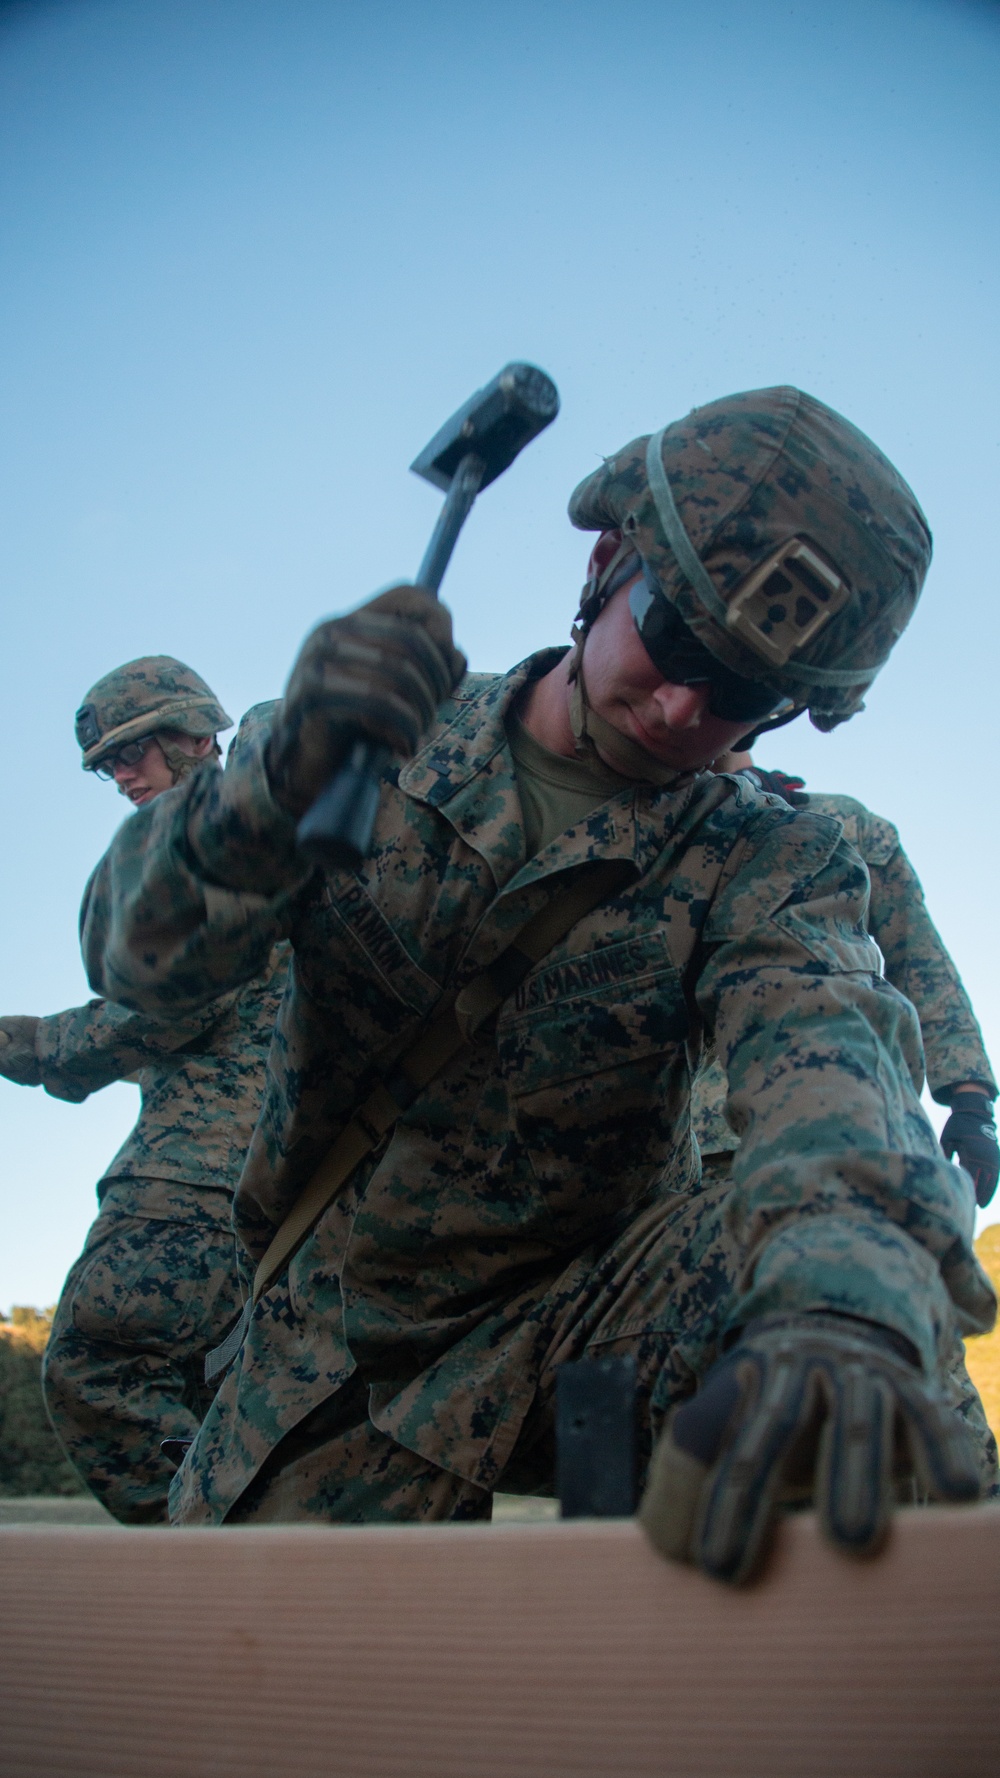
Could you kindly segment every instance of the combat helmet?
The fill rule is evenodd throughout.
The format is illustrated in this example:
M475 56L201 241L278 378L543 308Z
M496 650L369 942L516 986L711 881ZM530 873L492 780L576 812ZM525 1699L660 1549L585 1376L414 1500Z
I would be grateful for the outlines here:
M195 738L211 737L234 725L205 681L189 667L171 656L152 656L130 661L102 677L88 692L75 717L76 738L83 752L82 769L93 772L103 760L126 744L169 729ZM176 760L170 756L180 750L171 748L167 758L176 775L183 766L183 755Z
M863 698L912 615L931 559L931 536L925 517L904 479L865 435L827 405L789 386L724 397L621 449L576 488L568 505L572 523L583 530L621 530L625 544L640 557L647 581L723 667L790 700L796 714L807 707L814 726L829 731L864 707ZM583 636L615 587L609 573L584 587L579 620Z

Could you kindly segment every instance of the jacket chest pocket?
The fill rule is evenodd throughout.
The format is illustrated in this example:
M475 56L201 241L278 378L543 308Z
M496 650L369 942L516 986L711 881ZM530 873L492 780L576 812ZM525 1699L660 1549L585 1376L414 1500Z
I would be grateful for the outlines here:
M691 1177L686 1044L689 1022L681 980L654 934L537 971L504 1010L497 1032L499 1058L518 1133L556 1221L584 1229L644 1194L658 1179L680 1190Z
M364 1041L362 1033L370 1027L376 1045L397 1029L405 1016L427 1017L440 997L440 985L414 961L381 908L374 903L358 880L336 877L328 880L297 932L294 976L316 1005L336 1010L338 1022L357 1026L349 1041Z

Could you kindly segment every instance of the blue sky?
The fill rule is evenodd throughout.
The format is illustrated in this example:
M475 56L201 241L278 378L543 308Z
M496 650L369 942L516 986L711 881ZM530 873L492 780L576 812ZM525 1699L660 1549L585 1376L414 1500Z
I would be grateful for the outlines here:
M565 519L566 496L604 451L735 388L795 382L847 413L895 460L922 500L936 537L935 561L919 613L859 718L828 738L801 724L761 750L762 761L803 771L813 788L851 792L897 822L1000 1061L1000 953L995 932L997 581L1000 9L944 0L654 0L530 0L372 0L363 9L337 0L69 0L0 9L0 578L3 618L3 1010L53 1012L87 997L75 939L80 889L124 812L112 788L80 773L71 717L89 684L114 664L145 652L174 652L201 670L232 714L279 691L309 625L416 568L439 498L406 472L413 455L467 394L513 356L541 363L561 387L562 416L477 506L444 586L474 667L499 668L567 635L587 548ZM93 1185L136 1114L136 1089L117 1085L76 1108L1 1082L3 1220L0 1303L52 1301L94 1210Z

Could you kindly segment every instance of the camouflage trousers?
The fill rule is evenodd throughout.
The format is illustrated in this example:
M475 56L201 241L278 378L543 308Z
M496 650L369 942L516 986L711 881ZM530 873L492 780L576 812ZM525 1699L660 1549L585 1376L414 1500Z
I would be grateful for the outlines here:
M731 1299L736 1264L722 1212L729 1193L728 1158L718 1175L707 1168L701 1188L672 1209L661 1202L640 1213L604 1252L582 1256L570 1264L530 1313L545 1339L537 1361L535 1393L513 1451L494 1485L505 1492L550 1495L554 1492L556 1374L562 1364L579 1359L631 1354L637 1366L638 1481L643 1485L652 1448L669 1408L695 1391L698 1379L717 1355L720 1320ZM227 1516L227 1524L316 1520L344 1523L489 1519L493 1493L403 1445L372 1422L368 1389L357 1373L282 1439ZM984 1493L997 1491L996 1447L958 1349L950 1383L956 1406L976 1432L982 1454ZM181 1472L172 1497L183 1522L184 1477Z
M192 1441L214 1393L203 1381L204 1356L223 1336L242 1306L227 1193L161 1180L118 1181L107 1190L80 1257L70 1270L57 1308L43 1366L43 1389L49 1417L67 1455L93 1494L121 1522L140 1525L166 1521L167 1490L176 1466L161 1454L160 1441L168 1437Z
M520 1350L535 1378L534 1393L512 1452L493 1485L504 1492L550 1495L555 1491L555 1378L561 1365L581 1358L631 1355L636 1363L639 1472L644 1476L656 1434L670 1405L694 1391L698 1375L713 1358L720 1313L730 1299L733 1267L721 1211L729 1185L712 1192L690 1193L640 1210L604 1249L584 1251L523 1308L535 1334ZM372 1423L368 1388L357 1373L283 1438L226 1519L229 1524L321 1520L340 1523L489 1519L493 1494L446 1467L417 1454ZM495 1374L489 1380L471 1375L466 1399L444 1412L460 1443L463 1429L475 1423L476 1400L496 1386ZM173 1499L180 1502L183 1477L178 1477ZM434 1403L421 1404L422 1413L434 1415ZM509 1325L509 1307L497 1320Z

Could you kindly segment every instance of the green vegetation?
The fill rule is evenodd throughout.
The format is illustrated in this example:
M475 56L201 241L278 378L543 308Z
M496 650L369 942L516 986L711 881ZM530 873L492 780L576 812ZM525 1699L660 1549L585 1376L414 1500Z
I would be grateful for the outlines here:
M969 1372L980 1394L990 1425L1000 1440L1000 1324L992 1333L970 1340L965 1348ZM1000 1223L985 1229L976 1243L977 1256L1000 1295Z
M31 1495L77 1495L85 1492L82 1483L64 1456L47 1419L41 1392L41 1360L51 1325L53 1310L40 1312L30 1307L13 1307L10 1321L0 1315L0 1497Z

